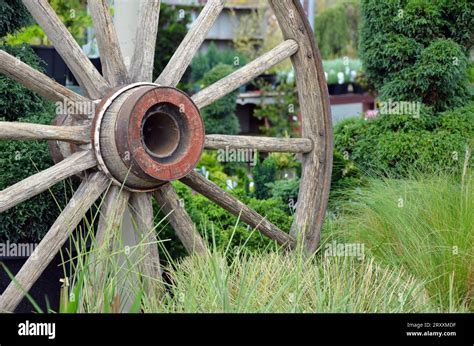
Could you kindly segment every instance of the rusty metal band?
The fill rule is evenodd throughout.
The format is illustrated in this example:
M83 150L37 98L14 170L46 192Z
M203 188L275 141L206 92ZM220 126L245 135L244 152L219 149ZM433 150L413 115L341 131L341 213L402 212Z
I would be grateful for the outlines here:
M147 91L137 96L137 103L131 102L133 106L128 125L128 132L119 133L119 141L127 140L126 146L131 152L131 156L138 167L136 167L148 176L163 181L170 181L179 179L188 174L199 160L204 146L204 124L200 115L199 110L187 94L175 88L167 87L159 87ZM180 144L180 152L176 154L173 161L168 162L156 160L147 153L142 142L141 129L143 120L147 110L153 106L160 104L169 104L175 107L178 113L175 115L182 124L184 130L188 131L188 137L183 139Z

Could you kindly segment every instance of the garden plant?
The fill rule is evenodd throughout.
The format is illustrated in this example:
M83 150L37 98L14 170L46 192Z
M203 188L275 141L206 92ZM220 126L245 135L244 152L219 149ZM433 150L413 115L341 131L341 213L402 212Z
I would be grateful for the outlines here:
M5 262L0 265L11 281L0 297L0 312L12 312L26 299L34 312L85 313L289 313L336 312L353 313L474 312L474 192L472 151L474 142L474 70L472 61L474 4L467 0L435 0L343 1L317 14L314 34L298 0L269 0L270 6L251 11L242 21L247 26L237 29L232 49L222 49L213 43L199 50L220 13L226 10L222 1L208 0L191 27L190 7L143 2L131 66L126 65L112 21L113 11L106 0L90 1L88 14L82 1L0 0L1 37L0 71L0 243L38 242L36 249L19 272L13 272ZM79 82L82 92L71 90L44 75L44 65L29 46L36 34L54 45ZM375 109L332 125L329 95L343 92L369 92L375 101ZM64 277L58 306L31 296L28 291L59 251ZM248 90L260 97L252 112L259 125L257 136L243 135L237 109L238 98ZM80 48L87 24L94 27L103 69L100 74ZM92 104L95 110L57 112L57 104L66 101L72 104ZM222 159L227 153L244 149L251 159L244 162ZM77 21L63 15L79 8ZM261 39L263 20L271 33ZM126 232L136 244L127 245ZM274 73L270 83L264 76Z

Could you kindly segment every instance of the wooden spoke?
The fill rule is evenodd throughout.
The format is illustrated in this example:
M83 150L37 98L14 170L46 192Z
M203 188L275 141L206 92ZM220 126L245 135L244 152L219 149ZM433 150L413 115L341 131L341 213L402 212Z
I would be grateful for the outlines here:
M147 277L157 279L161 277L160 262L156 235L154 227L153 215L152 198L151 194L147 193L133 193L130 199L130 210L136 225L137 244L143 243L143 251L146 255L145 262L140 264L141 272Z
M46 0L22 0L24 4L38 24L41 26L49 40L53 43L56 49L68 66L76 78L80 85L91 98L98 99L105 95L110 86L102 76L96 69L77 43Z
M228 94L244 84L255 78L273 66L281 62L294 54L298 51L298 45L296 41L292 40L287 40L260 57L238 70L226 77L195 94L192 98L198 107L202 108L209 105L215 101Z
M203 254L207 254L207 248L204 241L198 232L194 223L191 219L187 212L180 202L179 197L174 188L170 184L166 184L157 191L154 194L163 211L167 216L167 218L174 229L177 235L187 250L190 254L194 253Z
M309 253L314 252L319 244L320 238L320 232L324 221L331 182L333 144L332 137L332 123L328 92L320 55L314 40L314 36L305 15L302 7L298 1L286 0L269 0L271 5L286 39L293 39L300 43L301 48L292 58L297 84L302 116L302 138L312 138L314 142L314 150L307 154L303 155L301 182L298 199L298 206L291 234L296 238L298 233L303 235L305 249ZM293 17L287 14L294 13Z
M117 234L121 227L130 196L129 192L120 188L120 187L113 185L109 188L102 205L100 217L96 237L96 245L101 247L103 243L108 243L109 250L112 250Z
M140 2L139 17L139 24L137 28L134 53L131 61L130 74L132 82L151 82L153 77L153 69L155 49L156 39L158 29L160 6L160 0L143 0Z
M103 75L113 88L128 83L128 72L124 62L115 28L113 23L108 4L109 0L88 0L88 5L94 25L102 65Z
M69 177L96 166L96 159L92 152L88 151L82 151L74 154L55 165L45 170L27 178L10 187L0 192L0 212L7 210L24 201L29 199L53 186L57 183Z
M165 68L155 82L162 85L175 87L179 82L184 74L192 59L202 44L211 28L224 7L225 1L223 0L208 0L207 3L196 20Z
M310 139L300 138L275 138L252 136L215 135L206 135L205 142L205 149L250 149L263 152L278 152L301 153L306 153L311 151L313 147L313 143Z
M83 182L61 214L29 258L17 274L14 281L10 283L0 298L0 312L11 312L16 308L23 298L58 252L71 233L76 227L87 211L108 186L108 179L101 173L95 173Z
M198 173L193 172L181 179L182 182L223 208L236 216L240 216L240 219L252 227L257 229L263 234L283 245L292 247L295 242L293 237L283 231L252 209L212 182L208 180Z
M54 102L60 101L62 102L66 101L70 103L80 103L85 104L91 101L59 84L47 76L31 67L15 57L0 49L0 59L2 63L0 65L0 72L13 79L29 89ZM72 114L73 116L77 116L79 118L85 118L89 114Z
M90 126L53 126L27 123L9 122L0 122L0 140L55 140L81 144L90 143Z

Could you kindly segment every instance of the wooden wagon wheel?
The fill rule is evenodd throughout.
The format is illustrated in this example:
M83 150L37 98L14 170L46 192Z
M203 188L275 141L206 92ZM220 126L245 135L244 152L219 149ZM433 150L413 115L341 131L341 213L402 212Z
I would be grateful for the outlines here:
M327 89L319 53L309 24L298 0L269 0L283 33L285 40L275 48L221 80L190 97L175 88L224 6L224 0L209 0L168 64L156 81L152 83L152 69L160 6L160 0L141 1L135 51L129 69L125 65L108 7L108 0L89 0L89 7L94 22L104 74L99 74L49 5L47 0L22 0L67 64L87 96L81 96L69 90L5 52L0 50L0 71L49 100L80 104L92 103L97 106L93 114L79 109L59 116L53 126L4 122L0 126L0 140L53 140L52 153L57 162L54 166L30 177L0 192L0 213L42 192L66 178L82 173L82 183L56 221L0 298L0 311L13 311L77 226L84 214L101 195L106 192L97 237L98 241L103 241L105 232L121 222L128 204L142 231L153 229L152 195L169 216L169 221L188 252L206 253L206 246L189 216L179 202L177 193L168 182L179 180L278 243L292 247L301 239L307 252L314 252L318 244L329 192L332 161L332 129ZM193 170L203 149L220 149L225 147L254 149L259 151L301 153L303 157L302 177L295 220L289 235L228 193ZM302 138L295 139L218 135L205 135L199 110L255 78L266 70L291 56L296 76L302 119ZM152 245L149 250L151 259L158 262L157 249ZM148 268L150 275L159 275L159 271L153 266Z

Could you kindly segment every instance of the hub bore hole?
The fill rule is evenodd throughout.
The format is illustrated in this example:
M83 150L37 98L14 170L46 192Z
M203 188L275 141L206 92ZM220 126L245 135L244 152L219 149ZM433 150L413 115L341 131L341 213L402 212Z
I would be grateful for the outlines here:
M178 146L180 141L180 130L177 121L170 115L160 112L154 112L147 114L144 120L142 128L142 137L145 148L149 154L158 158L163 158L171 156Z

